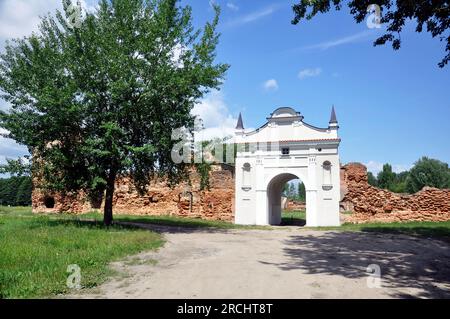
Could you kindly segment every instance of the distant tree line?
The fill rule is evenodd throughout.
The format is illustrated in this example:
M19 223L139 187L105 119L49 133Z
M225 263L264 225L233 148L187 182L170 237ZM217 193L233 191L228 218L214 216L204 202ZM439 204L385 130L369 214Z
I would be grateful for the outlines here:
M442 189L450 188L450 170L448 164L432 158L424 157L417 161L411 170L399 173L394 173L391 164L385 164L382 171L375 177L370 171L368 174L368 180L370 185L383 189L386 189L396 193L408 193L412 194L421 190L426 186Z
M283 196L288 198L289 199L304 202L306 201L306 193L305 186L303 182L299 182L297 186L293 183L286 183L283 188L282 195Z
M32 184L31 177L27 176L15 176L13 177L0 179L0 206L30 206L31 204Z

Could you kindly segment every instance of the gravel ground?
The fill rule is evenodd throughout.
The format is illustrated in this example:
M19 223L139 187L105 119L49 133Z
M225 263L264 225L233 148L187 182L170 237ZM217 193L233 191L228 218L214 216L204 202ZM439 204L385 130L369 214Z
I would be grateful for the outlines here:
M68 296L72 298L208 298L218 299L241 298L401 298L450 298L450 244L442 241L398 235L352 232L315 231L292 227L280 227L273 230L238 230L186 229L140 225L163 233L168 241L158 252L142 253L111 265L121 273L99 287ZM369 288L368 283L376 286L377 281L369 277L367 266L377 264L381 270L381 288Z

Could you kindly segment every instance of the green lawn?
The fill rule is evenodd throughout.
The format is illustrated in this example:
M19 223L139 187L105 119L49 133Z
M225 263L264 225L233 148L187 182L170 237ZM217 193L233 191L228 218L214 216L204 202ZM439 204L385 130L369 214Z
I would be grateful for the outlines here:
M377 232L380 233L403 234L415 236L439 238L450 241L450 221L444 222L424 222L380 223L348 224L348 223L338 227L328 227L308 228L312 230L325 230L348 231ZM303 226L306 221L306 212L302 211L296 211L292 212L284 211L282 217L283 225L298 225ZM351 214L351 212L346 212L343 214Z
M265 229L270 230L271 226L253 226L237 225L233 223L225 221L218 221L197 219L172 216L137 216L121 214L114 214L114 222L133 222L138 223L180 227L195 228L207 228L230 229ZM96 212L90 212L92 213L84 214L79 216L80 219L87 219L99 221L103 221L103 215Z
M418 222L376 223L354 224L345 224L340 227L325 227L313 228L319 230L353 231L399 234L401 234L424 237L437 238L450 241L450 220L445 222Z
M0 207L0 298L36 298L49 297L70 291L66 286L67 277L71 274L66 272L68 265L77 264L81 269L81 287L93 287L104 281L112 272L107 266L110 262L141 251L159 248L164 243L161 235L149 231L117 226L107 229L97 222L85 222L69 217L33 216L28 208L10 208Z
M290 225L299 226L304 226L306 223L306 212L304 211L283 211L282 216L282 225L287 225L292 226Z
M32 215L30 207L9 208L0 206L0 298L32 298L49 297L70 291L66 286L68 264L77 264L81 269L83 287L93 287L104 281L111 273L108 264L112 261L146 250L155 249L161 246L164 242L161 235L145 230L117 225L106 229L101 223L102 215L98 213L91 213L79 216L67 215ZM346 224L340 227L332 227L310 228L310 230L325 230L370 232L404 234L425 237L430 237L450 240L450 221L437 223L427 222L353 224ZM270 227L238 226L228 222L212 221L166 216L134 216L117 214L115 218L115 222L134 222L194 228L249 229L274 229ZM306 212L283 212L282 219L284 225L300 225L306 221Z

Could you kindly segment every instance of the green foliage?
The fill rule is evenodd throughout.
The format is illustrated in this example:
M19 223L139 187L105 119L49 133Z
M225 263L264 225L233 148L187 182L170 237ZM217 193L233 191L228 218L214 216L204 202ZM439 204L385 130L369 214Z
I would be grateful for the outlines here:
M31 164L28 162L24 160L29 158L26 155L25 159L21 158L17 159L12 159L6 158L7 163L6 164L0 165L0 174L9 174L17 176L30 176L31 174Z
M397 175L393 172L392 167L390 164L385 164L382 171L378 174L377 179L378 187L384 189L390 189L393 184L394 184L396 176Z
M98 223L79 221L73 218L56 218L26 215L21 214L7 213L0 207L0 276L0 298L24 298L47 297L69 292L66 282L68 276L67 269L68 265L77 264L81 269L81 284L83 288L96 286L106 280L111 271L107 266L110 262L144 250L159 248L163 243L161 236L152 232L117 226L106 228Z
M446 188L450 188L450 170L448 164L435 159L431 159L424 157L416 162L414 167L409 171L405 171L397 174L392 171L392 166L389 164L385 164L382 171L379 173L376 179L370 171L368 174L369 185L389 190L396 193L408 193L412 194L421 190L426 186L442 189Z
M286 197L290 199L305 202L306 200L306 194L305 185L301 182L300 181L297 187L296 187L294 183L287 182L283 187L282 192L282 196Z
M282 196L287 197L289 196L289 183L285 183L283 186L282 192Z
M440 188L450 188L450 172L448 164L435 159L431 159L424 157L416 162L415 165L411 170L406 180L406 188L410 193L414 193L419 191L426 186Z
M368 172L368 183L373 186L376 187L378 187L378 183L377 179L373 174L372 172Z
M292 182L289 186L289 195L290 197L294 197L297 196L297 192L296 191L295 186Z
M306 202L306 191L305 186L303 182L300 182L298 185L298 200L303 201L301 202Z
M173 129L194 127L194 118L191 114L192 108L205 93L220 86L229 65L214 63L219 37L216 31L220 11L217 6L215 18L204 26L203 30L196 30L192 25L192 9L188 6L180 7L177 0L144 1L140 0L101 0L96 14L88 13L79 28L71 28L66 21L67 11L43 19L37 34L8 43L4 54L0 55L0 96L13 106L10 112L0 111L0 126L10 132L7 136L28 147L38 160L33 160L33 170L43 178L41 186L60 191L84 190L93 197L106 190L105 201L105 221L108 225L112 220L112 202L115 180L122 175L131 176L138 191L144 192L155 174L168 176L172 183L186 176L186 165L173 163L170 153L178 140L172 140Z
M203 190L210 190L209 174L211 170L211 165L205 162L197 164L196 163L196 168L200 176L200 189Z
M32 181L30 177L24 177L17 190L16 201L15 206L29 206L31 205L32 185Z
M27 176L22 176L20 177L13 177L5 179L0 179L0 205L11 206L30 206L31 204L32 184L31 177Z
M332 0L298 0L300 3L293 6L295 16L292 23L297 24L304 19L309 20L319 13L326 13L334 6L336 10L341 10L344 2L348 2L348 6L350 11L357 23L361 23L366 19L368 6L376 3L380 6L382 14L381 23L386 24L386 33L375 41L374 45L383 45L387 42L392 42L393 50L398 50L401 46L401 40L400 35L407 20L413 20L416 24L416 32L422 32L425 24L427 30L432 36L440 39L440 41L446 41L446 55L439 64L442 69L450 60L450 36L447 35L450 28L450 7L447 0L425 1L399 0L360 0L356 1Z

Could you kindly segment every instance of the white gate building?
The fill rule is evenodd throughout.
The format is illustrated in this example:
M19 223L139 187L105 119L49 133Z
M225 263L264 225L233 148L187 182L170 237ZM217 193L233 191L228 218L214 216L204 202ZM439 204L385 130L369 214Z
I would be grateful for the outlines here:
M339 212L340 192L340 170L338 126L334 106L328 128L319 128L305 123L302 114L288 107L283 107L274 111L268 119L267 123L255 131L245 132L241 114L236 129L235 141L239 146L236 157L235 200L235 223L246 225L277 225L281 223L281 195L284 184L293 179L299 179L304 183L306 190L306 226L340 226Z

